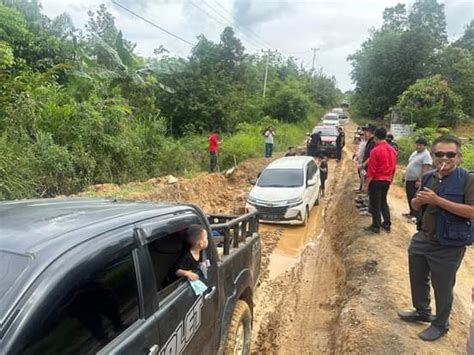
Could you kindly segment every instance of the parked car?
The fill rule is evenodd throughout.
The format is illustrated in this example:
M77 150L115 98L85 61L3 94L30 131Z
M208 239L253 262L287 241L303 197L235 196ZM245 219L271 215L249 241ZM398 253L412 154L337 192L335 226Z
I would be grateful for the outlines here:
M321 131L321 137L322 143L316 151L316 154L324 154L331 157L336 157L336 139L338 134L337 127L333 125L321 125L314 127L312 133Z
M339 114L335 113L328 113L324 115L322 119L322 124L325 125L339 125Z
M260 220L266 222L271 222L295 224L307 224L310 212L313 206L319 203L320 179L318 167L312 157L304 156L296 156L292 157L287 157L276 160L267 166L261 174L249 194L246 206L246 211L251 212L258 212Z
M350 118L347 112L342 108L334 108L333 110L332 108L332 113L336 113L338 115L339 125L343 125L347 124Z
M253 296L260 269L261 247L256 213L238 217L220 215L206 216L197 206L122 202L103 200L79 199L46 199L0 203L0 354L164 354L201 353L205 354L249 352L253 307ZM203 261L199 275L207 287L203 294L196 295L188 281L184 278L173 281L166 277L185 248L184 239L187 227L192 224L200 224L213 236L201 256Z

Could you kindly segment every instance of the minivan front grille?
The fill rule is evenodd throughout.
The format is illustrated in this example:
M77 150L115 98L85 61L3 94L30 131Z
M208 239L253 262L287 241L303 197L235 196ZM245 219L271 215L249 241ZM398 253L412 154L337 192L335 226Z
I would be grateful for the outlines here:
M256 205L255 207L257 208L260 218L266 220L278 220L284 218L288 208L288 206L277 207L273 207Z

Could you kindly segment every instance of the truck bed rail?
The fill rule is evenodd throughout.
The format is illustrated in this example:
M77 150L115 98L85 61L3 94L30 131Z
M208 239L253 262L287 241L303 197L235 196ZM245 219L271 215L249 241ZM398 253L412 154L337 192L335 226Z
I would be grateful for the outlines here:
M258 232L259 225L257 212L253 212L238 216L225 214L216 214L208 215L208 219L213 233L218 232L213 237L217 239L221 237L223 246L223 255L229 255L232 248L238 248L240 242L245 242L247 238L251 237Z

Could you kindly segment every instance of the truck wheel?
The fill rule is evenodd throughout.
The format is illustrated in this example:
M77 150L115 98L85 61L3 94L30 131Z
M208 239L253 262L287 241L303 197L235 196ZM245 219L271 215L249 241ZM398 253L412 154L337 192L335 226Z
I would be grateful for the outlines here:
M224 354L228 355L232 354L239 355L246 355L250 354L251 334L251 327L252 317L250 309L247 303L242 300L238 300L235 306L230 323L226 344L224 350Z

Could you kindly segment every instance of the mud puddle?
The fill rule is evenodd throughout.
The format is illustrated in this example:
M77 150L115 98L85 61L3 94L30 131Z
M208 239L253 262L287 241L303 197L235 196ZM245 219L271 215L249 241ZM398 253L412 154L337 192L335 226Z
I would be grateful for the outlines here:
M309 223L305 226L285 226L266 224L260 224L260 231L268 231L273 230L278 227L283 231L276 247L270 257L269 270L269 280L273 280L280 275L289 270L300 260L303 251L309 243L322 234L323 228L323 206L314 206L310 213Z

